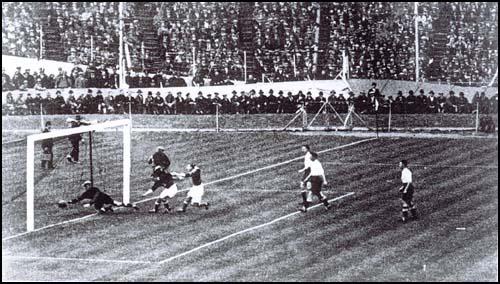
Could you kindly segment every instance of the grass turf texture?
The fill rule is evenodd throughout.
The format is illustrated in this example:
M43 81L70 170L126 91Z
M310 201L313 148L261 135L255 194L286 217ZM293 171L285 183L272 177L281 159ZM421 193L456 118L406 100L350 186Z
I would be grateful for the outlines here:
M497 280L498 245L498 159L497 140L401 139L381 139L321 154L320 159L324 165L329 183L325 190L330 199L352 191L356 195L334 202L334 212L326 211L321 207L218 243L161 265L156 263L204 244L245 229L262 224L296 211L300 201L297 170L303 166L300 160L278 167L215 184L206 187L206 200L214 205L208 211L189 208L187 214L151 215L145 211L154 205L152 200L143 204L140 212L124 210L111 215L93 217L83 221L47 229L3 242L3 255L147 261L153 264L144 264L7 258L3 260L3 280L99 280L164 281L168 280L217 281L241 280L254 281L314 281L426 281ZM357 139L326 136L299 136L288 133L230 134L200 133L134 133L132 137L132 201L143 199L140 195L150 184L148 177L151 170L144 162L157 145L164 145L173 162L172 169L180 171L188 161L198 163L203 171L203 181L208 182L301 156L300 145L308 142L316 151L350 143ZM397 223L401 208L397 191L400 175L396 162L403 158L409 159L416 185L415 199L422 220L405 224ZM2 238L25 231L25 194L17 199L2 205ZM10 149L2 148L2 154L21 160L20 167L3 172L3 196L17 190L13 185L24 182L23 144ZM52 210L36 214L36 227L53 223ZM77 210L62 211L67 219L88 215L94 211L81 208ZM56 189L37 189L36 196L51 199ZM171 203L179 207L184 196L183 191ZM188 181L178 183L181 189L188 187ZM465 227L466 231L457 231L456 227Z

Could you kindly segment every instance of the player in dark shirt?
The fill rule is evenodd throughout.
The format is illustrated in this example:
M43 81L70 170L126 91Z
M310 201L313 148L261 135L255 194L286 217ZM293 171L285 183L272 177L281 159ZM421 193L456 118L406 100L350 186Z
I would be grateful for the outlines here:
M156 152L149 158L148 163L152 165L154 169L157 166L161 166L163 170L168 170L168 169L170 165L170 161L168 157L164 152L164 147L160 146L158 146Z
M54 168L53 163L53 147L54 143L52 138L48 138L48 139L43 140L41 146L43 151L42 162L41 160L41 165L43 169L52 169ZM47 121L45 125L45 130L44 128L43 133L47 133L50 132L51 126L51 122Z
M103 192L98 188L92 186L90 181L85 181L83 184L85 191L76 198L68 202L68 204L74 204L78 203L83 200L87 199L91 200L89 204L85 207L93 205L96 211L100 213L109 212L113 212L112 206L123 207L130 207L136 210L140 209L134 204L125 204L121 202L116 201L107 194Z
M72 150L70 154L68 154L66 158L70 162L75 163L79 163L79 150L80 142L83 138L81 134L77 133L76 134L72 134L67 137L70 141L72 146ZM85 125L90 125L91 123L87 121L81 119L80 115L76 115L76 119L74 120L70 118L66 120L71 124L71 128L80 127L78 126Z
M154 180L154 183L151 189L147 191L145 195L149 194L153 192L160 187L164 188L155 202L154 208L148 211L151 213L157 213L160 205L163 203L166 210L166 213L171 212L171 209L168 202L168 199L172 198L176 195L178 191L177 186L173 180L180 179L177 173L170 173L163 170L161 166L156 166L154 172L152 176Z
M186 172L180 176L187 177L191 177L193 185L190 189L185 200L184 200L182 208L177 211L180 212L185 212L188 205L191 204L197 207L203 207L208 210L209 206L209 202L201 202L204 192L204 188L202 184L201 177L201 169L194 164L189 164L186 168Z

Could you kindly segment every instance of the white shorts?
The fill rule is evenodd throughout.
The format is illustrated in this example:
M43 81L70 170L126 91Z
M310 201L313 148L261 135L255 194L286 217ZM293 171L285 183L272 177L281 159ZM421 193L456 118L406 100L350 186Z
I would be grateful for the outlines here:
M172 198L177 194L178 190L177 186L178 185L174 184L168 188L164 188L162 192L160 193L159 197L163 199L164 198L169 197L167 198Z
M198 203L198 204L201 203L202 197L204 193L204 188L202 183L201 185L193 186L189 191L187 195L187 196L192 198L191 203L191 204Z

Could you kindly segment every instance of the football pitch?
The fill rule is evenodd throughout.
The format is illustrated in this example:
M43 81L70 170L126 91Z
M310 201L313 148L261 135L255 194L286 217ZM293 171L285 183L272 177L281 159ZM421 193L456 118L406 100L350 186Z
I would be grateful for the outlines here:
M35 213L36 232L26 234L26 197L22 190L25 184L25 144L21 143L2 148L2 161L19 160L18 168L2 168L2 280L23 281L361 281L497 281L498 275L498 139L392 138L360 138L329 135L297 135L293 133L153 133L141 132L132 134L131 200L139 203L140 211L117 210L112 214L98 215L90 208L60 210L53 205ZM187 163L196 163L202 170L202 179L205 184L205 198L211 205L209 210L188 207L187 213L153 214L147 213L155 201L140 195L153 184L150 179L151 168L146 161L158 145L163 145L172 162L171 169L181 173ZM327 212L322 205L313 207L306 213L298 212L301 200L299 186L301 175L297 171L304 166L300 146L307 143L317 152L325 170L328 183L323 189L334 208ZM402 159L409 160L416 188L415 200L421 219L404 224L398 222L401 212L398 189L400 182L398 163ZM47 186L35 189L35 201L56 204L60 189ZM177 183L181 192L169 203L179 208L191 183L186 180Z

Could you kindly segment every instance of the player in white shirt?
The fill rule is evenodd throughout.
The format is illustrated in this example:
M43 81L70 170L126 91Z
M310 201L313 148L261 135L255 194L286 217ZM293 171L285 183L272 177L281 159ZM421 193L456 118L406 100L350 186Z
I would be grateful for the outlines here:
M303 197L303 201L304 205L306 202L308 190L309 192L311 188L311 184L309 181L305 182L304 183L304 179L308 176L310 172L311 154L310 148L307 144L302 146L301 151L305 153L304 158L304 168L303 168L297 172L302 173L303 173L303 177L300 183L301 193L302 199Z
M407 222L408 218L408 211L410 211L414 220L418 219L418 217L415 204L413 202L413 196L414 190L412 177L412 173L409 169L407 160L403 160L399 163L399 167L402 169L401 176L402 186L398 189L402 194L401 201L402 199L402 217L401 222Z
M304 178L303 182L310 182L311 186L311 190L308 192L307 197L305 201L301 210L303 212L307 212L307 209L312 201L312 195L317 196L320 202L322 202L327 210L331 208L331 206L328 201L325 195L321 191L322 185L327 185L327 181L325 175L324 170L318 158L318 154L314 152L311 153L310 171L309 175Z

